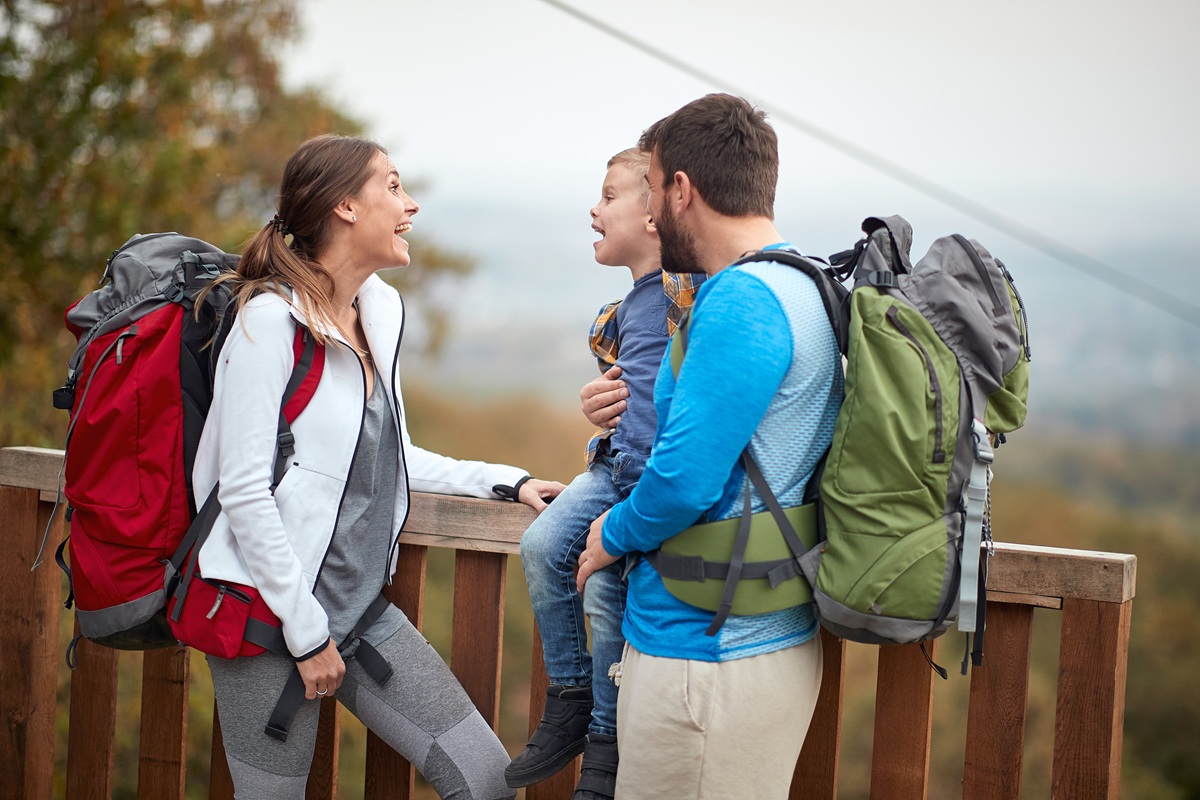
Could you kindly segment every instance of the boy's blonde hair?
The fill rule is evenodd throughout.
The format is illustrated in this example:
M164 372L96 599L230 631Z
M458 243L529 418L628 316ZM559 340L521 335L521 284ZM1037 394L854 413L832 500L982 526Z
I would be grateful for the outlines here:
M607 169L619 163L631 171L643 184L642 196L644 200L649 194L649 186L645 179L648 172L650 160L650 152L638 147L632 147L621 151L610 158L607 164Z

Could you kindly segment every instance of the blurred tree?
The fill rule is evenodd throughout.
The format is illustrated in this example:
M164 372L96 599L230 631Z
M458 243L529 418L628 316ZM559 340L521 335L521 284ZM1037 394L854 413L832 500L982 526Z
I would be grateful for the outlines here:
M177 229L234 250L273 213L275 193L284 163L299 142L319 132L361 133L361 124L335 109L316 90L289 91L282 86L274 52L297 33L296 0L0 0L0 312L0 444L61 445L67 416L51 407L48 393L62 382L73 339L61 325L64 308L96 285L108 254L134 233ZM416 241L420 270L393 278L401 288L421 295L436 276L469 272L471 261ZM436 344L445 316L426 308Z

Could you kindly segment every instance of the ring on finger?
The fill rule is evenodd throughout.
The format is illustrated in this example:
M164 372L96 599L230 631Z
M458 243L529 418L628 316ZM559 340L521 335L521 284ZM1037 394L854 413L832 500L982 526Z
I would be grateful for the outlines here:
M318 690L314 693L319 696L324 696L328 694L328 689L324 689L326 690Z

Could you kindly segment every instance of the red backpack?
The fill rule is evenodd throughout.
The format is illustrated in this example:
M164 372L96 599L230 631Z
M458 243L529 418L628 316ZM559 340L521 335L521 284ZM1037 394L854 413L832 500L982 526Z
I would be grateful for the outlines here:
M248 619L257 617L282 643L278 621L249 587L218 587L203 580L185 560L198 549L218 510L214 488L199 517L190 479L196 451L211 400L216 356L233 321L228 285L218 283L197 306L198 293L235 264L238 258L200 240L173 233L135 235L110 257L100 286L66 311L66 323L79 342L68 364L68 382L54 394L55 407L71 410L64 464L69 536L58 549L57 561L66 572L81 636L111 648L139 650L185 643L224 657L262 652L262 645L243 645ZM282 477L293 440L288 427L314 394L324 365L324 352L304 328L296 329L296 364L281 407L275 483ZM247 598L245 614L234 604L223 601L238 594ZM190 586L194 602L182 603ZM176 596L168 621L168 597ZM69 543L70 567L62 555Z

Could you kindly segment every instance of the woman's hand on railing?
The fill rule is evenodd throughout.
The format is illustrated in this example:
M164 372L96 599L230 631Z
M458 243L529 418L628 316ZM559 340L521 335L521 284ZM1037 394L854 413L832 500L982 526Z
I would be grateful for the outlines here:
M546 508L546 504L566 488L564 484L556 481L547 481L530 478L521 483L517 500L529 506L539 513Z

